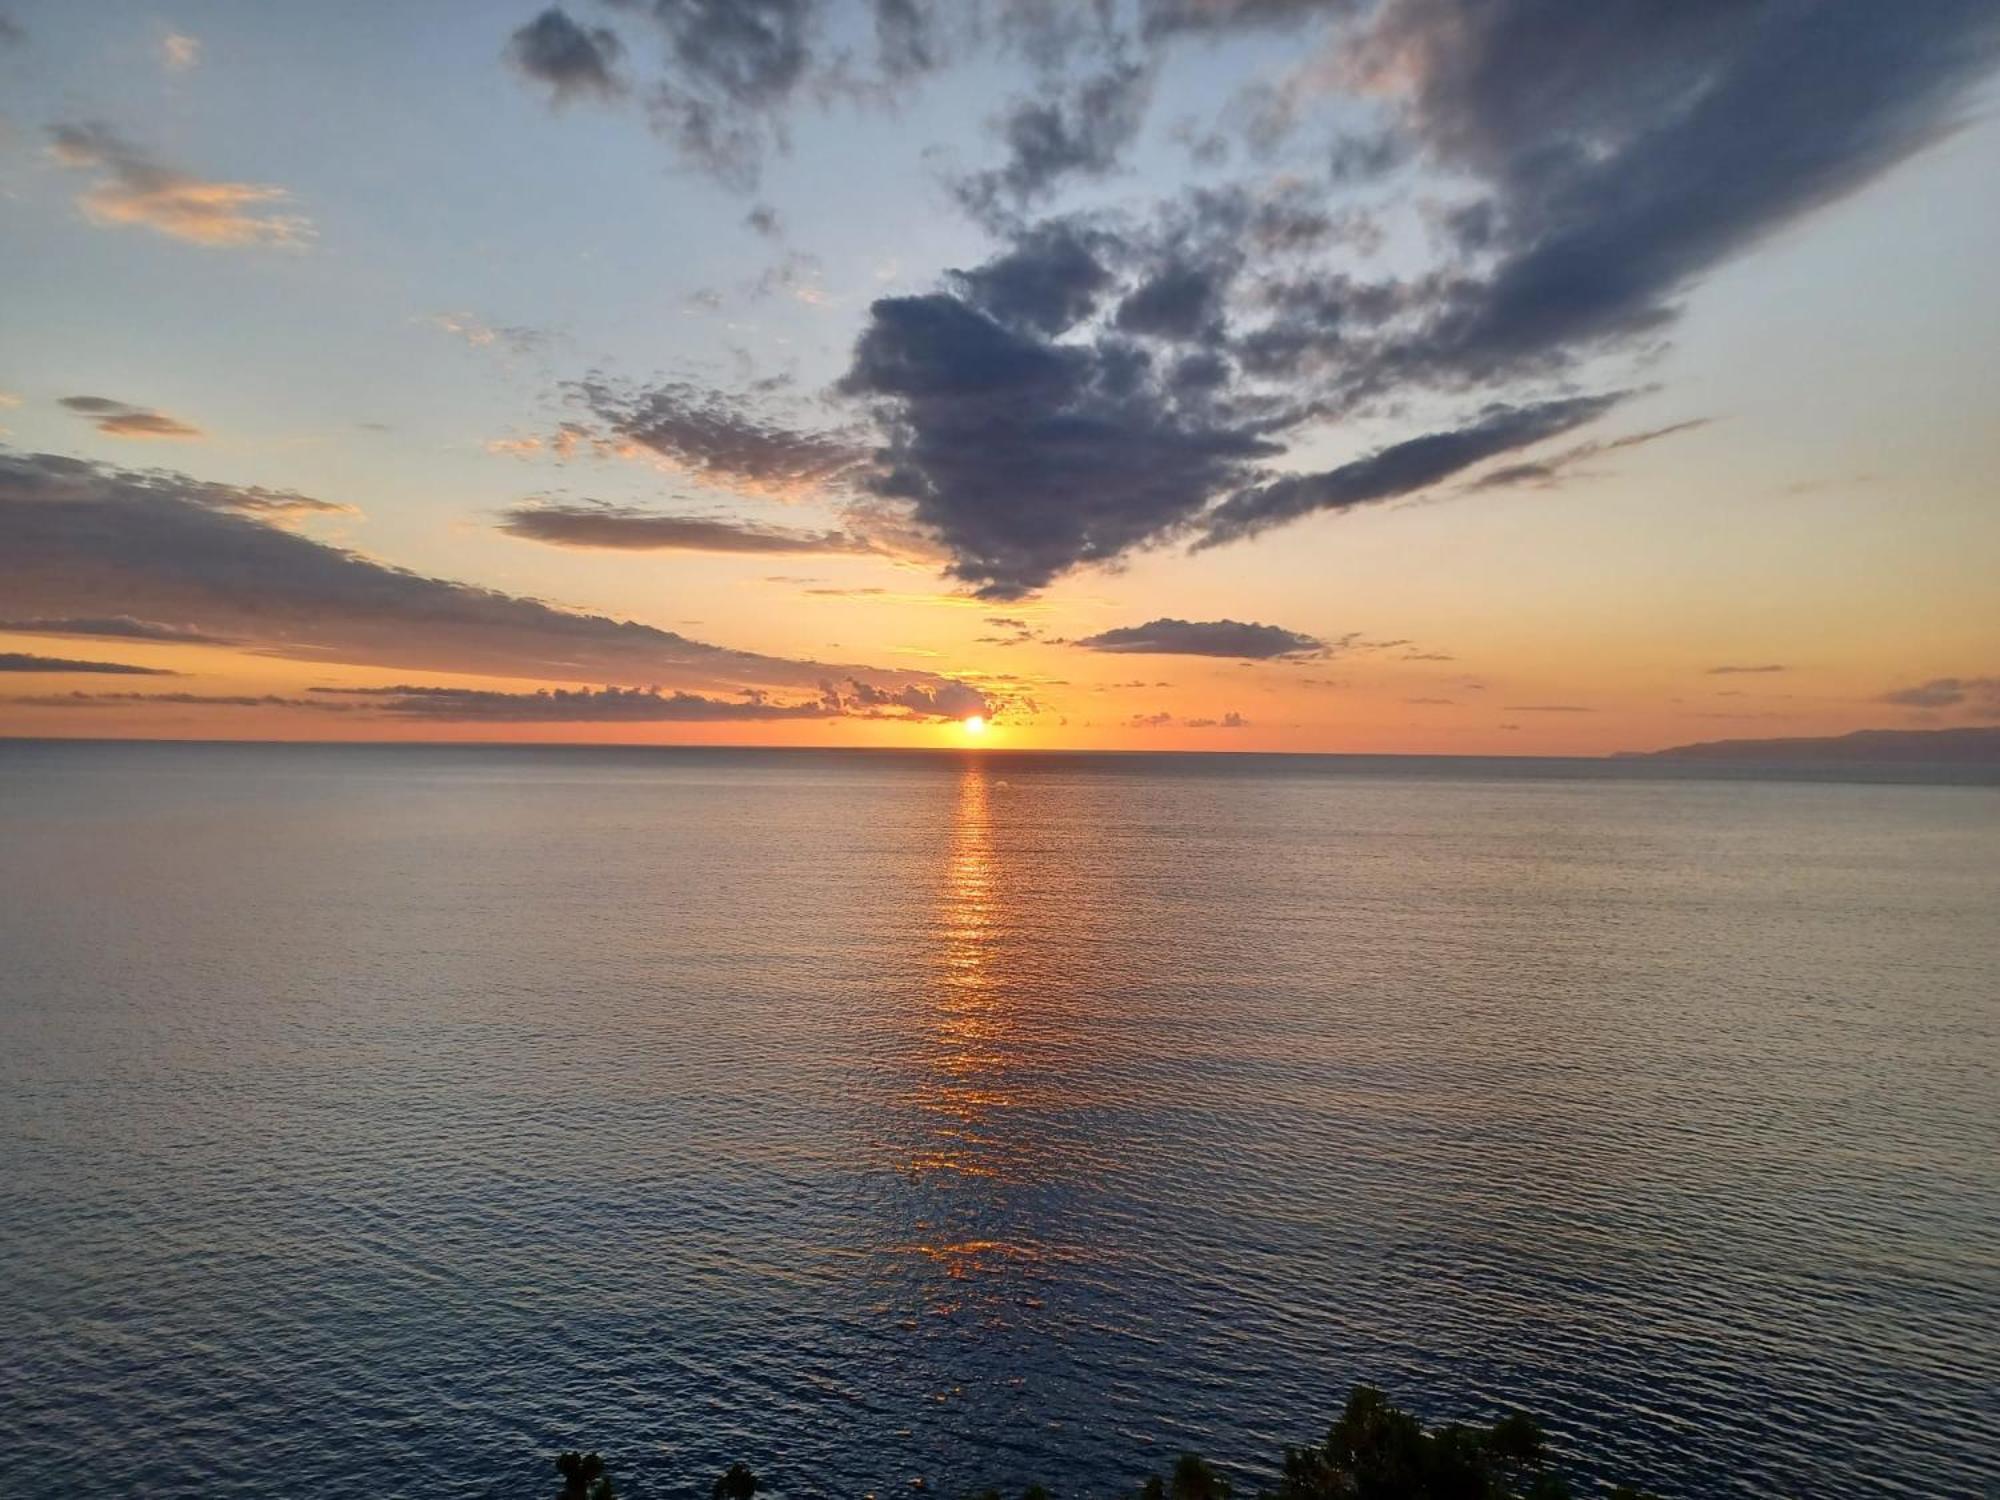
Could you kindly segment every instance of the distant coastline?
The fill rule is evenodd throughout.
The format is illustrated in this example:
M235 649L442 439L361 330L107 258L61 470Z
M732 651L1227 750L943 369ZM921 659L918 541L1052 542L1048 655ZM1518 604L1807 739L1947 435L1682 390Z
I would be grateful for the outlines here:
M1721 740L1693 743L1652 751L1617 752L1616 759L1784 762L1826 762L1882 764L1951 764L2000 765L2000 725L1924 730L1860 730L1837 736Z

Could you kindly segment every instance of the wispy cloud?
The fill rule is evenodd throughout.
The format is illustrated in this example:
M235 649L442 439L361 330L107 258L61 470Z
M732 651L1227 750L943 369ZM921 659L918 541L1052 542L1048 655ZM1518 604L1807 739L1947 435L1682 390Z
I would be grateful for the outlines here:
M120 438L193 440L205 436L200 429L158 411L103 397L80 395L60 398L59 404L73 412L91 419L99 432Z
M615 443L673 467L699 483L726 490L794 501L816 495L856 467L865 452L852 434L808 429L788 419L759 394L728 394L677 381L633 388L594 378L574 384L569 390L607 426Z
M493 326L468 313L435 313L418 320L460 339L472 348L494 348L516 354L528 354L548 344L548 334L540 329L519 325Z
M1892 690L1882 695L1880 702L1920 710L1953 708L1968 706L1982 713L2000 713L2000 677L1940 677L1909 687Z
M165 669L111 662L49 657L24 653L0 653L0 673L86 673L155 676L172 676L180 674Z
M348 704L271 694L234 694L106 692L96 693L78 691L65 694L27 695L11 698L4 701L23 705L52 708L85 708L124 705L264 708L278 707L337 712L352 711Z
M815 531L771 526L731 518L671 515L603 503L549 503L519 505L504 511L499 529L513 536L565 547L639 551L665 551L761 555L788 554L869 553L872 549L865 540L840 530Z
M59 124L50 129L54 156L63 166L96 173L98 179L75 200L90 221L106 227L143 227L175 239L217 248L300 247L311 240L314 230L308 218L278 211L291 198L286 189L271 185L206 180L158 161L151 153L100 124Z
M162 65L170 72L185 72L197 67L201 56L201 42L194 36L176 32L170 32L162 39L160 51Z
M28 618L0 619L0 633L8 633L72 637L100 637L191 644L225 644L222 639L182 626L142 620L129 616L120 615L94 618Z

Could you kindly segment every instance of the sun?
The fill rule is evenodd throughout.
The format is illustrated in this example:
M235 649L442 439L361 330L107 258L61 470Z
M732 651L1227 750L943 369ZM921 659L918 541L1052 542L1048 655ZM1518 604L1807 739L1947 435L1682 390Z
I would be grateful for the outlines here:
M987 719L982 715L975 714L965 717L962 721L962 728L969 735L975 737L983 735L987 728Z

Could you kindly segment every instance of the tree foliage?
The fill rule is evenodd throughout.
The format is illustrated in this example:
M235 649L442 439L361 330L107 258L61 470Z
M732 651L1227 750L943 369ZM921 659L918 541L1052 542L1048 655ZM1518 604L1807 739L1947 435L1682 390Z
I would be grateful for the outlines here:
M564 1481L558 1500L616 1500L614 1486L607 1474L605 1462L597 1452L564 1451L555 1459L555 1466Z
M1342 1413L1319 1445L1286 1448L1276 1488L1260 1493L1258 1500L1575 1500L1576 1492L1554 1468L1542 1428L1531 1416L1516 1412L1485 1427L1449 1422L1430 1428L1371 1386L1355 1386ZM1167 1476L1150 1475L1132 1500L1232 1500L1232 1484L1197 1454L1183 1453ZM616 1500L602 1459L595 1453L564 1452L556 1463L566 1482L558 1500ZM737 1462L713 1483L712 1500L752 1500L764 1487L752 1470ZM1659 1500L1638 1488L1621 1485L1610 1491L1607 1500ZM1020 1500L1052 1500L1050 1491L1034 1484ZM988 1489L968 1500L1003 1500L999 1491Z

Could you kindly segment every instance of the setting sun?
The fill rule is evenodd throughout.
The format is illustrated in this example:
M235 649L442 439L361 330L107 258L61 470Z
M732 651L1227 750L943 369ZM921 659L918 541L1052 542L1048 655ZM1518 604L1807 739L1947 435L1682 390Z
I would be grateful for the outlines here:
M984 716L975 714L968 716L962 720L962 727L967 734L976 737L984 734L987 727L987 722Z

